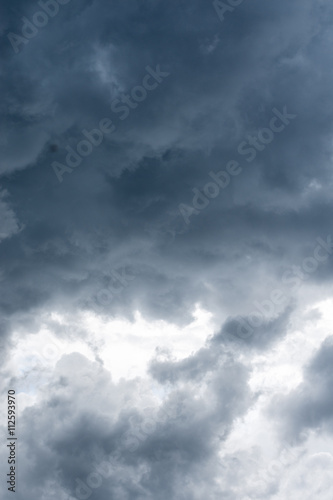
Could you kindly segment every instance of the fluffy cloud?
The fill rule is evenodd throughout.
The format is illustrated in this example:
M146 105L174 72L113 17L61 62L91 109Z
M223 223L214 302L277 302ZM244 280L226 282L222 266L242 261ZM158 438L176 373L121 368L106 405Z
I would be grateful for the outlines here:
M21 439L20 444L21 478L29 492L18 492L19 498L46 498L49 490L55 495L80 498L80 488L76 494L75 488L87 479L104 461L112 464L113 472L98 490L99 498L108 498L118 490L127 498L136 498L139 492L149 498L166 498L170 495L177 495L178 488L185 475L194 476L181 494L190 494L195 488L195 471L203 467L205 472L198 479L199 483L214 475L214 458L218 450L219 434L225 439L235 418L243 414L252 402L247 382L249 374L244 366L231 360L220 364L213 374L209 373L198 381L184 380L170 388L162 399L141 390L144 386L142 379L123 380L116 384L112 383L109 372L78 354L71 354L63 357L56 366L52 380L41 389L38 401L23 412L20 418ZM213 471L209 470L208 463L212 463Z
M333 337L329 336L322 344L318 351L304 371L304 379L300 385L286 397L282 398L277 398L272 407L274 413L280 413L287 421L287 425L282 428L294 439L305 438L309 431L313 429L332 432L333 405L331 393L330 389L332 381L332 372L331 368L333 352Z
M0 224L1 267L0 330L3 362L22 361L22 371L15 375L4 365L3 391L8 383L22 384L26 407L22 415L21 482L32 498L67 500L75 495L75 478L84 480L98 463L114 456L118 484L104 478L96 498L277 498L289 488L296 499L305 492L304 482L286 472L281 480L275 477L261 487L251 472L258 442L232 448L233 432L240 435L243 423L255 412L254 432L271 422L266 447L275 433L282 440L271 445L277 451L294 441L305 446L311 433L319 428L331 434L329 387L331 340L327 340L310 362L309 347L295 331L309 331L317 350L318 342L312 336L316 315L303 319L303 311L331 296L332 270L332 104L331 35L332 7L323 1L295 0L292 4L260 1L242 2L220 20L212 3L179 1L176 5L161 1L14 2L1 10L1 170ZM125 351L141 343L140 378L113 378L106 354L114 338L115 373ZM66 345L57 365L34 365L26 347L51 339ZM121 440L142 418L149 406L155 428L130 452ZM307 451L300 472L302 478L313 459L320 469L331 459L320 449ZM193 312L198 308L213 318L201 326L193 326ZM136 392L153 385L158 396L141 403ZM263 365L276 385L267 397L267 384L259 378ZM281 352L291 345L296 353L286 368ZM55 11L37 28L39 12ZM99 320L78 325L77 319L87 315ZM171 406L183 405L170 423ZM221 442L226 449L222 463L219 461ZM164 408L169 416L159 421L159 411ZM59 179L53 165L64 165ZM232 465L236 456L241 467L237 473ZM306 355L297 354L304 342L307 345ZM195 330L195 342L184 338Z

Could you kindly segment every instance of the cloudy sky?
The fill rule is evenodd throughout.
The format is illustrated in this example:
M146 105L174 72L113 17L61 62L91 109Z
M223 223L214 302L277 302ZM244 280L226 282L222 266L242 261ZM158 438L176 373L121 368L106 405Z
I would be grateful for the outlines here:
M0 452L3 500L14 498L7 488L7 390L16 390L17 426L16 500L296 500L333 499L333 296L333 161L333 2L325 0L209 0L40 0L8 0L1 5L0 237L1 425L3 438Z

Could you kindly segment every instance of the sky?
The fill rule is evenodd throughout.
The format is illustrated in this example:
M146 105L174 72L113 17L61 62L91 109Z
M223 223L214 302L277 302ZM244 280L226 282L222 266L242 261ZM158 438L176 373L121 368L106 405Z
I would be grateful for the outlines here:
M0 9L0 116L0 326L1 392L0 425L3 437L0 451L1 499L14 498L8 484L7 394L15 390L16 416L15 499L20 500L287 500L333 499L333 331L333 224L333 127L332 2L325 0L214 0L144 0L5 0Z

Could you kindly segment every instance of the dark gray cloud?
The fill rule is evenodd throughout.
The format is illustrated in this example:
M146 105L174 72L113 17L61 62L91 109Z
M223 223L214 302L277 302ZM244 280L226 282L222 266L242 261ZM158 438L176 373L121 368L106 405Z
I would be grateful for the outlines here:
M113 470L96 491L98 498L104 499L116 494L117 489L125 498L138 498L139 492L146 498L166 498L170 495L177 496L180 486L185 497L193 493L197 483L208 479L213 471L206 470L208 463L214 464L220 440L225 439L230 431L233 420L244 413L253 402L248 385L249 371L240 363L230 360L223 363L211 373L203 371L201 380L186 380L174 385L162 404L143 408L144 401L138 392L141 383L140 379L114 384L106 370L77 354L62 357L55 370L52 382L44 387L41 401L34 406L25 410L20 417L20 481L26 485L27 491L17 492L18 498L41 498L49 493L63 498L75 497L79 479L86 484L90 475L102 468L101 464L106 461ZM202 468L204 472L195 479L196 472ZM183 482L186 475L191 477L190 483Z
M193 498L195 489L201 499L210 483L211 498L237 498L244 493L211 481L217 473L215 435L225 439L237 420L251 407L253 395L247 384L253 360L289 338L292 320L313 301L329 297L333 266L330 242L332 231L332 101L331 36L332 6L322 1L298 0L291 2L244 1L221 22L211 2L105 1L38 2L17 0L1 7L0 26L1 67L0 180L0 327L4 355L18 344L18 337L38 332L43 313L93 312L104 318L134 317L137 310L146 318L186 326L191 320L196 303L213 314L216 328L203 347L184 359L152 359L149 372L162 391L171 390L170 400L180 398L184 405L183 416L172 425L162 423L130 454L120 442L134 420L140 420L144 408L136 409L134 381L117 386L98 365L89 368L83 357L64 358L51 377L40 401L24 412L22 462L34 457L21 476L32 498L51 499L73 492L75 477L87 477L95 463L117 452L117 477L121 479L117 487L108 479L99 489L97 498ZM328 356L331 347L327 342L305 373L305 382L286 398L284 424L294 436L330 421ZM296 266L306 267L315 254L320 236L328 255L294 287ZM85 157L78 157L79 145L93 129L95 142L102 124L110 129ZM270 310L249 334L239 335L239 317L250 323L259 306ZM48 321L58 338L87 339L85 330L75 325L67 330ZM221 181L229 171L228 186L218 185L218 195L207 199L213 172ZM94 381L88 389L71 366L91 372ZM29 22L44 18L36 13L54 9L44 26L34 28ZM275 308L266 305L277 289L285 301ZM53 168L55 162L66 166L60 182ZM126 285L116 277L126 272L133 276ZM230 173L230 161L236 162L240 173ZM156 347L164 340L156 331ZM98 405L109 390L105 407ZM88 401L98 386L96 400ZM29 427L34 425L35 431L29 439ZM45 481L36 481L39 470ZM72 163L65 163L70 150ZM110 294L117 286L122 292Z
M238 317L228 319L223 325L220 332L213 337L212 342L214 346L220 343L232 343L247 349L251 348L257 351L264 350L273 345L277 341L282 339L287 335L290 318L293 309L290 305L278 315L269 319L257 312L249 317Z

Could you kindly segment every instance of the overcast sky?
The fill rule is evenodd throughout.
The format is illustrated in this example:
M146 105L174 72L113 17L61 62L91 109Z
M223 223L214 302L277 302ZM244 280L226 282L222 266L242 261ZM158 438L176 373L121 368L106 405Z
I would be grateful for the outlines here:
M223 1L173 0L6 0L0 8L1 90L0 116L0 258L1 426L5 437L0 452L3 500L13 498L4 478L8 471L6 440L7 390L15 389L18 408L16 500L27 500L311 500L333 499L333 308L333 173L333 67L332 36L333 2L325 0L227 0Z

